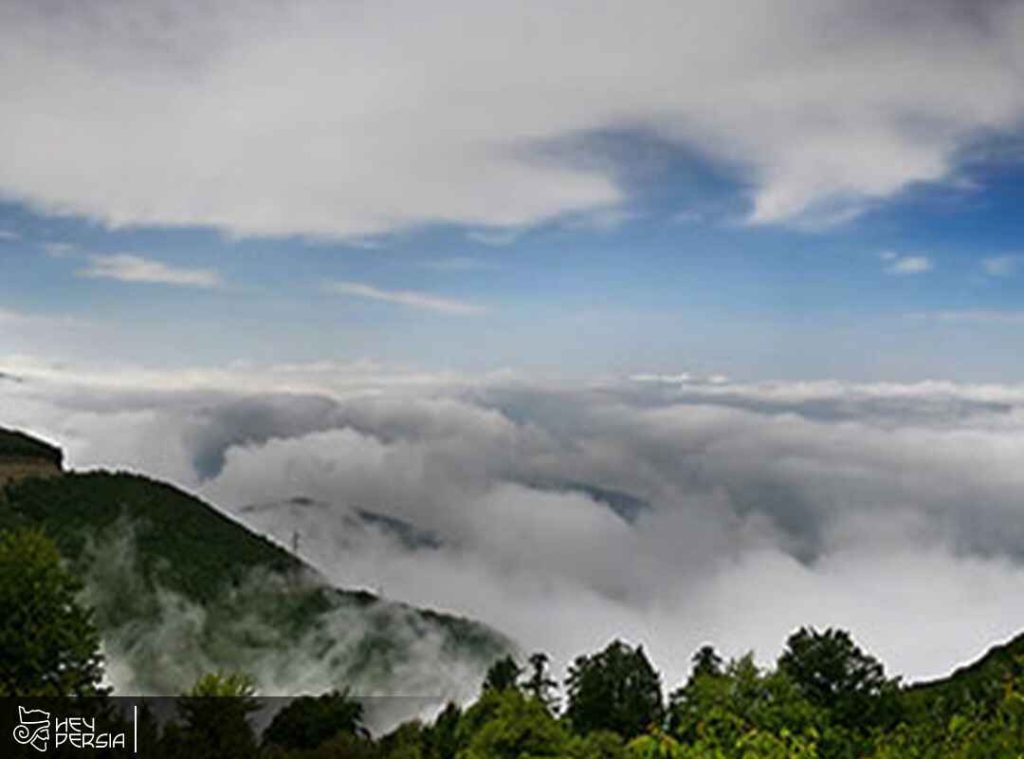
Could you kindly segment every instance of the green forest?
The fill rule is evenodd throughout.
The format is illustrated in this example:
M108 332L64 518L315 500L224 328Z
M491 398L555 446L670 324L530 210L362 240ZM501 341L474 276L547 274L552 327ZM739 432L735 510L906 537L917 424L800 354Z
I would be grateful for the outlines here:
M983 660L943 680L907 688L844 630L801 628L790 635L774 667L759 667L752 654L726 661L709 644L692 654L690 674L684 683L664 684L641 647L615 640L602 650L577 657L561 683L550 673L548 657L538 652L521 661L508 654L495 660L480 686L479 698L467 705L449 704L428 722L408 721L381 735L370 735L364 724L363 704L339 682L335 690L294 698L258 733L250 721L260 702L253 681L245 672L208 672L178 698L177 718L165 724L148 719L143 726L143 755L158 757L265 757L269 759L533 759L561 757L576 759L892 757L1024 757L1024 663L1013 644L992 650ZM65 566L55 542L37 528L15 528L0 533L0 652L0 697L90 697L101 702L112 693L102 685L104 663L93 611L79 602L81 583Z
M416 665L406 639L425 636L436 642L437 669L469 667L482 674L490 663L513 648L503 635L471 620L396 603L360 589L335 588L286 549L257 534L197 498L166 483L131 474L99 471L20 480L0 488L0 529L39 529L54 541L67 568L85 587L84 593L104 645L133 675L133 693L183 692L211 668L231 671L274 670L286 680L315 663L324 683L343 682L358 690L392 690L402 669ZM189 624L170 624L186 616Z

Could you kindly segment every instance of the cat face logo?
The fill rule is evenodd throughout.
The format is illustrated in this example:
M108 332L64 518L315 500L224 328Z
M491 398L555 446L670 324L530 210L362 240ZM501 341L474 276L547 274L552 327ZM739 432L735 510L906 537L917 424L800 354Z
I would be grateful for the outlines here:
M13 729L13 736L16 742L21 745L30 745L38 751L46 752L50 734L50 713L37 709L27 709L19 705L19 724Z

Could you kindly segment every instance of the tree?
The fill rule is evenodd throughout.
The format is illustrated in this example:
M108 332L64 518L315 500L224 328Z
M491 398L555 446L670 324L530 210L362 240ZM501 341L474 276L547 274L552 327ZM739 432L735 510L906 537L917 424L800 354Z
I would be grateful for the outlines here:
M713 676L720 675L722 671L723 660L717 653L713 646L709 645L703 645L692 657L691 662L693 666L691 676L691 678L701 676Z
M657 728L652 728L648 734L640 736L632 740L625 748L625 759L684 759L685 755L682 746L673 738Z
M379 740L380 756L389 759L425 759L425 731L422 724L418 719L401 724Z
M578 657L570 668L567 680L568 706L565 714L576 732L583 733L600 729L611 730L628 739L645 733L650 725L660 726L664 713L660 677L650 664L641 645L634 649L617 640L597 655Z
M786 648L778 660L778 668L792 680L811 703L827 710L836 724L851 729L865 729L873 727L890 727L899 719L898 679L887 679L881 662L859 649L847 631L830 628L821 633L813 628L802 628L788 638Z
M255 698L255 685L249 675L217 672L203 675L183 698L178 699L178 710L183 722L165 736L171 755L188 756L192 759L248 759L257 753L256 738L247 716L259 708Z
M625 746L621 736L611 731L600 730L581 736L577 735L572 738L566 748L566 759L625 759Z
M449 702L435 720L433 724L426 729L424 739L428 759L449 759L455 755L459 745L459 738L458 729L462 714L460 708L455 703Z
M1024 739L1024 676L1008 674L1001 684L1001 694L996 704L974 704L948 718L938 720L926 718L902 723L894 730L877 735L872 755L878 759L929 759L933 757L1020 757Z
M549 658L545 653L537 652L529 656L530 674L522 686L524 691L532 696L546 707L549 711L554 712L557 707L557 697L555 693L557 682L550 677L548 668Z
M465 750L457 754L462 759L513 759L551 757L564 758L569 741L569 737L564 728L538 700L526 696L518 689L501 692L493 691L487 692L467 713L466 726L472 725L472 733L465 735ZM481 708L482 719L473 719L473 710Z
M243 673L233 673L217 672L203 674L195 683L186 695L187 698L203 698L212 697L235 698L248 705L255 706L253 698L256 692L255 683L251 677Z
M507 655L493 663L486 673L483 685L483 691L492 690L503 691L515 688L518 680L523 670L518 665L511 655Z
M786 745L797 755L796 745L810 751L826 721L824 712L810 703L788 677L780 671L762 671L754 662L752 653L731 661L716 674L695 673L684 686L672 694L670 724L672 733L684 742L699 749L694 755L755 756L788 756Z
M99 685L102 678L102 660L99 636L92 619L92 612L79 604L76 598L82 587L80 582L63 567L56 545L42 531L31 529L0 532L0 651L0 696L90 696L106 692Z
M350 698L347 692L332 691L317 697L307 696L297 697L276 714L263 736L264 745L277 745L284 748L306 750L314 749L339 733L363 734L363 707L361 703Z

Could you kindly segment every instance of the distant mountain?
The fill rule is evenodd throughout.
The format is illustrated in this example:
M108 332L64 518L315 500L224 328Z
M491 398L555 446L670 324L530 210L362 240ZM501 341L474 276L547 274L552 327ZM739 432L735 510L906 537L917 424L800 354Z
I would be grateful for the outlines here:
M651 511L651 505L643 500L627 493L600 487L591 484L576 482L564 483L561 489L570 492L575 491L583 493L597 502L606 506L625 522L632 524L643 514Z
M120 693L168 694L180 692L206 670L244 670L257 678L265 694L289 694L349 686L355 694L421 696L440 699L464 696L476 690L488 665L514 648L510 641L494 631L470 620L387 601L368 593L336 589L295 556L198 499L166 483L127 473L93 472L9 482L0 492L0 527L38 525L54 538L72 569L86 582L86 601L95 608L108 659L108 675ZM390 529L405 529L382 521Z
M330 512L332 530L341 533L340 546L353 547L371 537L374 532L392 539L402 548L409 551L439 549L444 544L437 535L406 520L365 509L332 504L303 496L295 496L282 500L247 505L240 508L239 512L252 517L253 523L270 535L275 535L281 542L286 542L287 527L301 533L303 527L308 529L309 516L318 516L315 512Z
M599 486L590 483L575 481L556 481L528 480L521 483L527 487L561 494L572 493L583 495L611 511L619 518L629 524L633 524L643 515L652 511L651 505L646 501L628 493Z

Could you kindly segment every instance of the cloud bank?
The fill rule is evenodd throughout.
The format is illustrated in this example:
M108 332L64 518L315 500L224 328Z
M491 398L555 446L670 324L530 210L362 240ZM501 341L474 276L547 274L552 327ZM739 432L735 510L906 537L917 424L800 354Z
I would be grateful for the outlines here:
M1024 586L1023 473L1024 387L1007 385L796 383L743 384L675 375L658 382L616 381L573 386L508 375L475 378L390 374L377 368L333 366L267 368L263 390L225 391L231 372L180 375L119 374L115 384L100 376L20 371L21 382L0 380L3 425L23 427L64 443L72 466L129 467L193 489L242 521L288 545L298 531L302 556L340 586L369 588L394 598L476 617L514 637L524 648L549 651L560 664L617 636L646 643L670 684L685 676L689 654L708 640L732 656L753 648L764 658L775 656L787 634L801 624L844 626L897 672L914 679L942 674L1024 628L1024 613L1014 601Z
M751 223L840 221L915 184L955 178L962 159L979 139L1019 129L1024 110L1021 74L1024 3L1002 0L887 3L882 0L782 0L756 9L741 0L590 2L487 4L453 0L430 4L226 1L201 6L167 0L103 0L86 4L16 0L0 8L0 194L50 212L78 214L112 225L205 225L237 235L365 236L432 222L470 225L484 235L564 216L616 213L630 193L620 165L595 146L609 133L641 133L711 161L749 190Z

